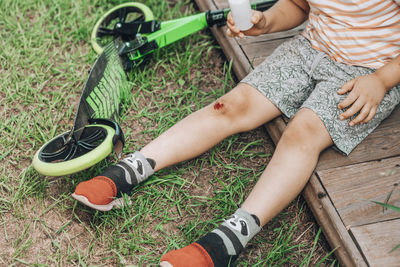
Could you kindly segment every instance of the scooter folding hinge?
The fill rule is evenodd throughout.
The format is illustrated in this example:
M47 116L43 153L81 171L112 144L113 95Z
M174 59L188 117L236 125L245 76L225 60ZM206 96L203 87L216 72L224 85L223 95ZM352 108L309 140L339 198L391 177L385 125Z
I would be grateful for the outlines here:
M155 40L148 42L147 38L146 37L139 34L137 34L135 39L131 41L128 42L124 42L119 50L118 54L121 56L125 55L132 52L136 51L140 52L141 55L148 53L148 52L158 48L158 45Z
M141 35L142 34L137 34L135 39L131 41L125 42L122 45L118 52L118 53L120 56L125 55L135 50L136 50L147 43L147 38Z

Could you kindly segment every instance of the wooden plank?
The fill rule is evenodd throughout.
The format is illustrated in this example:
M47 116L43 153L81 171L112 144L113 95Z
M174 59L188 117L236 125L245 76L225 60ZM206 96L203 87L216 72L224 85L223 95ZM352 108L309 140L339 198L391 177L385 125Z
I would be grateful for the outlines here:
M252 60L251 64L254 68L255 67L262 63L265 59L265 57L256 57Z
M286 31L260 35L261 36L246 36L242 39L238 39L238 44L241 45L246 45L250 44L261 43L261 44L266 41L282 39L286 39L299 34L302 32L306 24L305 23L293 29Z
M212 0L204 0L206 1L200 0L195 0L196 4L200 10L200 11L204 12L208 10L215 10L219 8L214 4Z
M395 218L400 218L400 213L389 209L384 211L381 207L370 200L385 202L391 191L392 193L388 203L394 205L400 206L400 156L379 161L367 162L349 166L327 169L329 170L318 171L318 175L325 187L345 226L348 230L352 226L362 225Z
M364 259L349 233L345 227L339 216L328 195L317 176L313 174L303 192L303 196L305 197L306 201L318 223L321 227L326 238L332 249L335 249L335 254L342 266L367 266L367 265Z
M262 41L264 42L250 44L242 45L242 49L250 62L253 62L255 58L263 57L264 58L269 55L281 44L288 39L273 39L275 40Z
M227 8L229 7L228 1L226 0L214 0L213 2L216 7L218 7L218 9ZM251 3L259 2L261 0L250 0Z
M242 39L237 39L238 44L241 46L243 51L247 57L252 64L255 60L262 61L267 56L271 54L278 46L289 38L299 34L304 30L305 24L303 24L294 29L287 31L268 34L261 35L255 37L247 36ZM253 65L255 66L259 64Z
M387 221L351 228L351 231L369 264L371 266L397 267L400 266L400 248L392 252L390 252L396 245L400 243L400 219Z
M229 7L228 2L227 0L215 0L212 2L214 2L216 6L220 9ZM254 2L253 0L252 2Z
M283 119L282 117L278 117L267 124L265 126L271 138L275 144L277 144L287 124L286 123Z

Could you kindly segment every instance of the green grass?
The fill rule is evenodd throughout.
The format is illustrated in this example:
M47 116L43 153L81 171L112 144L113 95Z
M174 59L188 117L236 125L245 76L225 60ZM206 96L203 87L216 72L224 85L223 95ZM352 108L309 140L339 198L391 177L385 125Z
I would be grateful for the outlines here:
M88 40L93 25L104 12L122 1L106 1L30 0L22 1L0 0L0 132L0 266L68 266L155 265L166 251L184 246L211 230L236 209L254 184L270 159L273 147L262 128L246 133L233 136L198 158L161 171L133 190L131 206L103 213L94 211L73 201L70 194L79 182L90 178L116 160L112 157L89 169L74 175L59 177L42 177L30 165L33 154L45 141L71 128L78 100L89 69L97 57L91 48ZM236 83L228 62L223 58L222 53L209 31L203 31L155 53L146 66L142 66L129 73L132 83L132 98L126 106L122 126L127 137L126 153L136 150L192 112L208 104L231 89ZM260 266L315 265L322 261L322 265L335 264L301 198L297 199L260 232L239 259L239 266ZM151 7L156 17L165 20L197 12L192 1L175 1L147 0L146 4Z

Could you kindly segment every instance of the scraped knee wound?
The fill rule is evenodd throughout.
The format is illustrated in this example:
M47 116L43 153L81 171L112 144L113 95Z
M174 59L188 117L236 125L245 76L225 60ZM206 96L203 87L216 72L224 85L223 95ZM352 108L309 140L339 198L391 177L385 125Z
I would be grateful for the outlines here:
M224 102L223 104L221 100L217 100L213 107L215 111L216 110L222 110L224 107Z
M213 108L212 110L216 115L231 118L237 118L235 117L239 114L237 105L230 99L228 98L222 97L218 99L217 99L215 103L213 104Z
M212 111L216 114L222 115L231 119L235 119L247 113L249 106L248 97L248 93L244 89L238 88L242 90L237 89L232 92L220 97L213 103L212 107Z

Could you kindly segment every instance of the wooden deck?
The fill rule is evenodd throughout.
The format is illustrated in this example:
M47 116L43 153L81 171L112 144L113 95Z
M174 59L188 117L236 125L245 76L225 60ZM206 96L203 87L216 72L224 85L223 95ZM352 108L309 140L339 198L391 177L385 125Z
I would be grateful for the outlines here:
M303 192L305 198L329 243L342 266L400 266L400 249L390 252L400 241L400 213L390 210L384 210L379 206L371 202L371 200L385 202L390 192L392 191L388 204L400 206L400 175L400 107L398 107L391 116L387 119L347 157L340 154L332 149L327 150L321 154L319 162L309 182ZM226 35L226 27L219 28L213 27L212 31L228 59L233 59L233 69L238 79L242 79L253 67L261 63L281 42L302 31L302 27L290 31L254 37L247 37L241 40L230 38ZM269 134L275 143L278 141L287 123L283 118L278 118L266 125ZM201 10L220 9L228 6L227 0L195 0Z

